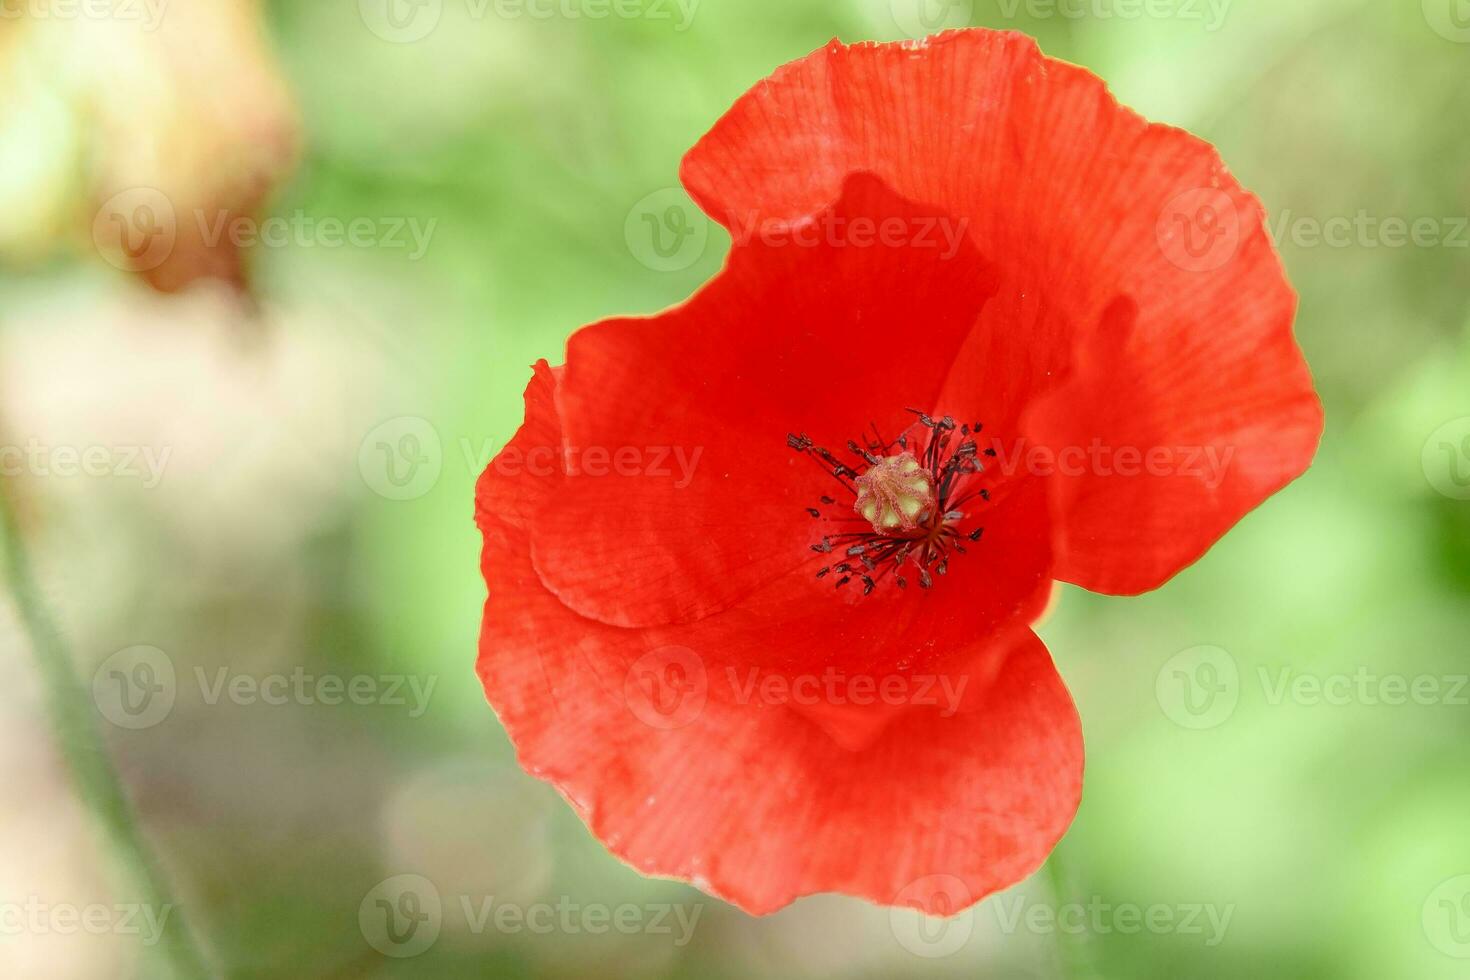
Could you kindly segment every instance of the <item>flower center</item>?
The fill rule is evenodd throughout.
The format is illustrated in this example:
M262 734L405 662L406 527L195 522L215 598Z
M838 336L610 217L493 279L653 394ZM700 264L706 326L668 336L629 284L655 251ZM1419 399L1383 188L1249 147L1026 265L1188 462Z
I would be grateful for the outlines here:
M841 559L816 571L817 579L836 573L839 590L855 579L862 582L864 595L870 594L885 577L891 574L901 590L908 585L907 574L915 574L922 589L932 588L934 575L946 575L950 554L966 554L965 542L979 542L984 529L971 523L967 509L989 500L989 490L975 485L985 468L980 457L996 455L994 449L979 450L975 439L982 425L958 424L948 416L938 420L911 408L921 427L888 442L875 427L862 444L850 439L846 447L863 466L861 473L804 435L787 435L788 446L816 461L853 499L845 516L836 497L821 496L822 507L806 508L811 517L836 526L810 549L823 556L841 551Z
M875 531L881 534L910 533L930 518L936 503L933 477L911 453L904 452L899 455L884 457L855 479L856 493L855 510L871 523Z

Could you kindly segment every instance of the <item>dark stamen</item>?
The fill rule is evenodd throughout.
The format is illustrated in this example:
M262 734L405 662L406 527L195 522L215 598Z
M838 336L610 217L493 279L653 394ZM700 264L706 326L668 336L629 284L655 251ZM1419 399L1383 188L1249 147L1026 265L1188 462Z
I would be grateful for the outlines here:
M811 507L805 509L812 518L857 528L827 534L810 550L827 555L840 546L848 559L818 570L815 577L823 579L833 572L840 573L834 587L840 589L857 577L863 584L863 595L871 594L890 572L901 591L907 589L909 579L899 572L912 557L921 589L932 589L935 575L947 576L949 555L968 553L960 541L979 542L984 530L980 526L964 532L957 526L970 516L965 507L976 499L990 501L989 489L968 486L971 477L986 471L979 458L996 456L995 449L980 450L973 436L981 431L981 423L958 423L950 415L937 419L917 409L906 410L919 420L921 445L911 447L910 431L889 442L874 422L859 440L849 440L845 448L870 468L899 452L911 452L933 481L932 510L919 519L917 527L886 533L861 516L840 516ZM859 473L804 433L787 435L788 447L813 460L856 499ZM819 502L829 507L839 504L839 498L823 494Z

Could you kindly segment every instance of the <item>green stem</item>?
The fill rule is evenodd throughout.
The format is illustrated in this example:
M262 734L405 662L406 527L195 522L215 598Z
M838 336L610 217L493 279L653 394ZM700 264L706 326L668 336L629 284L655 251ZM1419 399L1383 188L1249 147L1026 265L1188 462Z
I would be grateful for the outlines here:
M205 979L213 974L140 829L134 809L109 758L94 717L92 699L78 675L62 635L40 596L7 486L0 481L0 532L3 536L5 572L14 604L35 656L44 689L47 709L56 744L71 772L79 797L96 819L146 904L160 911L168 909L167 926L162 940L177 976Z
M1059 975L1068 978L1090 978L1098 975L1091 965L1089 952L1084 946L1089 936L1074 936L1061 929L1056 929L1055 934L1057 940L1056 952L1059 963ZM1055 913L1059 920L1062 907L1072 900L1072 891L1057 847L1049 856L1044 867L1053 896Z

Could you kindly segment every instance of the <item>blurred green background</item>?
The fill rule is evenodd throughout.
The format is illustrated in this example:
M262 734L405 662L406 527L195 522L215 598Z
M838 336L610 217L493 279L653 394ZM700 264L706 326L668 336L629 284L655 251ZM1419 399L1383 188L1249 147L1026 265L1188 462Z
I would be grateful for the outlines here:
M48 0L7 0L0 34L0 444L28 451L3 477L60 634L95 699L96 719L177 895L222 976L710 977L1462 977L1470 975L1470 385L1470 128L1470 11L1462 1L1218 0L650 0L612 8L594 0L289 2L117 0L100 15ZM944 926L839 897L816 897L757 920L681 884L643 879L606 853L552 790L521 772L472 672L482 595L472 481L518 425L528 366L586 321L678 302L718 269L729 242L676 189L679 157L745 88L828 40L897 39L963 23L1020 30L1104 77L1125 104L1212 140L1243 183L1262 197L1302 304L1297 330L1327 406L1329 428L1316 466L1158 593L1110 600L1068 589L1041 631L1080 707L1090 756L1083 806L1051 869ZM0 618L0 974L21 977L164 976L162 950L109 913L95 930L67 929L56 908L137 903L74 793L47 723L29 639L7 605ZM463 913L495 904L699 909L692 931L503 928ZM412 956L383 955L360 914L395 875L422 875L442 899L436 938ZM168 256L119 254L116 216L161 219L171 206L177 223ZM275 678L368 678L359 702L249 692ZM132 714L110 685L116 674L173 680L165 703ZM680 208L695 232L672 254L655 249L642 216ZM235 246L193 226L196 213L264 223ZM63 446L94 457L94 474L68 467Z

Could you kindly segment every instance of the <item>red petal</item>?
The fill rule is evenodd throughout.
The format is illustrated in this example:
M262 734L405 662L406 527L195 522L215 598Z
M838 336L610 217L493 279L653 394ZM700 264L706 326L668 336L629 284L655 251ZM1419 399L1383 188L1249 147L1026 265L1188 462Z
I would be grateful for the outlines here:
M836 481L787 447L787 433L804 433L855 463L843 447L876 423L890 439L910 423L909 407L927 408L993 285L988 270L969 248L953 252L933 232L936 214L909 206L871 178L858 176L847 182L841 201L800 226L813 232L808 245L757 236L733 249L726 269L685 304L652 319L603 321L573 335L556 398L568 446L578 452L631 453L649 468L630 467L627 476L571 474L532 525L534 564L549 587L574 610L608 624L631 626L687 621L719 611L811 560L818 524L806 512L824 494L843 494ZM859 218L914 231L888 240L854 239Z
M1057 577L1099 592L1130 594L1155 588L1199 557L1243 516L1302 472L1316 453L1324 419L1308 373L1290 333L1291 303L1262 293L1252 302L1235 303L1235 316L1204 335L1145 337L1126 304L1106 317L1100 335L1109 339L1086 348L1069 380L1032 410L1028 427L1038 443L1073 455L1051 483L1057 510Z
M742 676L752 670L789 677L817 672L834 662L851 671L868 674L944 669L973 646L1033 621L1048 600L1051 567L1047 505L1043 480L1017 480L977 512L985 532L980 542L965 541L966 554L952 554L945 574L933 574L933 589L920 588L915 569L907 569L908 589L898 589L891 573L870 596L856 580L838 591L835 573L819 579L814 573L841 555L814 553L806 546L821 535L808 515L787 538L773 538L772 546L797 550L799 565L763 584L722 615L706 620L700 638L700 655L710 669ZM477 520L487 537L504 539L508 528L524 534L515 539L531 549L538 521L559 517L574 525L589 512L566 512L569 480L550 461L562 459L561 370L552 371L542 362L526 392L527 421L481 477L477 491ZM832 735L856 745L877 732L887 721L869 712L839 712L823 720ZM683 634L664 629L656 634L682 643Z
M476 521L483 528L493 526L496 517L521 531L528 527L533 514L554 490L564 476L561 425L555 406L555 391L563 369L552 369L544 359L534 365L532 379L525 390L525 416L522 426L481 475L476 486Z
M743 97L685 158L682 175L693 197L726 225L807 213L854 170L873 172L905 196L961 216L974 243L998 267L1002 290L950 377L939 410L983 416L1015 450L1021 437L1075 453L1098 439L1107 447L1167 450L1179 459L1192 450L1234 454L1222 483L1188 474L1117 476L1094 467L1061 481L1054 495L1060 577L1101 591L1130 592L1154 587L1201 554L1241 516L1307 467L1323 424L1307 370L1290 333L1295 301L1266 232L1260 203L1236 183L1209 145L1176 129L1151 124L1116 103L1099 79L1080 68L1043 57L1029 37L972 29L913 43L827 47L783 68ZM1100 330L1108 309L1131 309L1126 330Z
M852 752L788 704L732 701L724 672L707 666L698 651L724 614L691 626L644 631L615 628L578 617L546 590L526 559L524 533L493 519L487 528L483 567L490 590L478 669L488 695L529 771L555 784L610 850L644 873L683 878L756 914L773 911L803 894L836 890L886 904L901 902L926 875L953 876L971 902L1019 880L1039 865L1070 823L1081 793L1082 744L1076 712L1039 641L1024 628L988 653L971 651L976 669L948 671L951 695L908 706L859 752Z

